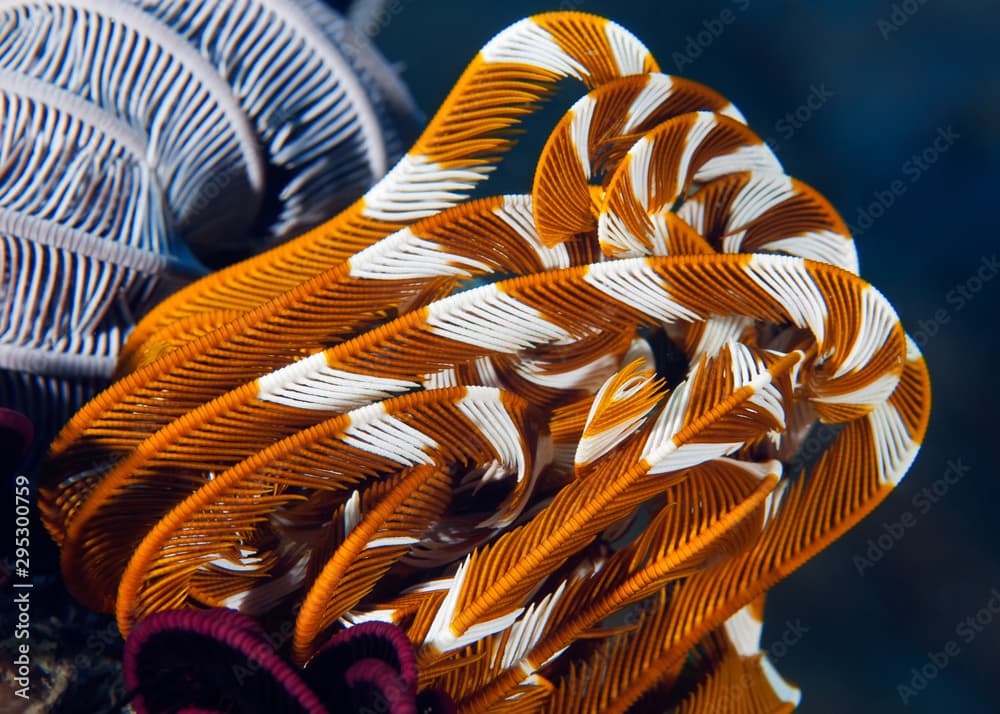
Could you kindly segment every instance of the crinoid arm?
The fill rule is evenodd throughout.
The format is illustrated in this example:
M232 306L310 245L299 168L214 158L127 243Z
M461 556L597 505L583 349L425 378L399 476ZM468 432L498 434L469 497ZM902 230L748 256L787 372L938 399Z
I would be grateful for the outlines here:
M83 408L54 443L39 500L47 526L61 546L63 572L75 596L95 609L114 610L123 633L156 611L225 606L258 616L286 615L295 621L289 656L306 669L324 657L321 642L375 622L398 628L415 648L416 684L455 702L460 712L568 712L683 711L788 712L801 698L759 647L764 593L870 513L899 484L917 453L929 419L930 387L926 364L889 301L858 274L857 248L841 217L818 191L786 175L778 159L727 99L690 80L663 75L640 42L613 22L580 13L552 13L520 21L484 45L406 156L360 201L287 245L212 275L166 301L134 332L115 384ZM513 145L512 130L568 77L586 88L549 135L529 194L465 199ZM819 459L802 465L808 434L817 423L834 425L838 434ZM382 682L376 663L362 676Z

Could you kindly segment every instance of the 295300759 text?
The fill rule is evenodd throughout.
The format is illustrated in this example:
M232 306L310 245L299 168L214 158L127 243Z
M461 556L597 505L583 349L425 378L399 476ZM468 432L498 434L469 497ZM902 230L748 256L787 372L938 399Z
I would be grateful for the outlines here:
M26 475L19 475L15 478L14 527L14 562L13 603L15 615L14 636L16 644L12 666L15 687L14 695L22 699L29 699L31 684L31 644L30 640L31 624L31 590L33 586L30 575L31 522L30 513L30 484Z

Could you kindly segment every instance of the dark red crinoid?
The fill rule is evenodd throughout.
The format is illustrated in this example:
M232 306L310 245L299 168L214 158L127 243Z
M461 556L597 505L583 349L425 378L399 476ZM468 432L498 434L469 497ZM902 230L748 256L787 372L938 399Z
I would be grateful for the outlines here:
M214 609L199 611L164 611L141 620L125 644L124 665L126 686L133 696L133 706L139 714L166 712L305 712L309 713L378 711L393 714L450 714L456 709L448 696L434 689L417 694L417 664L413 647L399 628L382 622L364 623L338 633L325 645L305 670L298 670L280 657L271 645L264 630L253 619L234 610Z
M30 419L20 412L8 408L0 407L0 476L7 477L12 475L18 463L26 452L34 437L34 428Z

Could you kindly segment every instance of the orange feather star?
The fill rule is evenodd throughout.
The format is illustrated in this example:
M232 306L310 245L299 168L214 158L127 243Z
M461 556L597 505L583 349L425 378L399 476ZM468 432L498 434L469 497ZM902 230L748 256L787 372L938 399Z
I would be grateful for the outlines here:
M256 613L295 612L293 657L304 665L328 631L368 620L394 621L418 648L422 682L447 690L464 712L621 712L650 698L670 698L684 711L785 712L797 705L800 693L778 675L758 646L763 593L869 513L900 482L920 447L930 412L927 366L884 296L858 276L855 247L843 221L819 192L784 174L777 159L728 100L694 82L661 74L646 48L625 29L600 17L561 11L527 18L498 34L478 53L407 156L354 206L292 242L203 279L166 300L139 324L125 348L117 382L81 410L54 442L39 495L45 523L62 549L62 570L74 595L93 608L115 612L123 634L146 612L225 605ZM569 77L588 89L558 123L541 153L531 194L465 200L511 147L514 127ZM812 424L842 425L820 461L795 473L792 467Z

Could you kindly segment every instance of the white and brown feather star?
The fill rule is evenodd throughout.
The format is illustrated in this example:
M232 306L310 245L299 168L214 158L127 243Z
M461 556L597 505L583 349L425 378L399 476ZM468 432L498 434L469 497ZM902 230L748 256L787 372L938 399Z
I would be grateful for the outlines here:
M917 454L931 403L926 365L886 299L860 277L853 242L841 218L817 191L785 175L778 160L725 98L693 81L665 75L635 36L608 20L580 13L550 13L519 21L484 45L410 151L363 197L334 218L275 249L199 280L161 303L135 328L123 350L118 381L84 407L54 441L39 499L47 526L62 549L62 570L75 596L93 608L115 612L123 634L144 614L167 608L228 606L252 613L296 611L293 656L302 665L329 630L378 619L401 626L418 649L421 683L447 690L463 712L624 711L647 695L679 702L682 712L719 710L784 711L797 705L799 692L780 677L759 648L764 592L860 520L894 489ZM588 90L557 125L539 159L531 193L465 200L512 145L512 129L566 78ZM820 422L840 428L822 458L799 469L797 454L811 426ZM641 615L622 624L621 614L641 604Z

